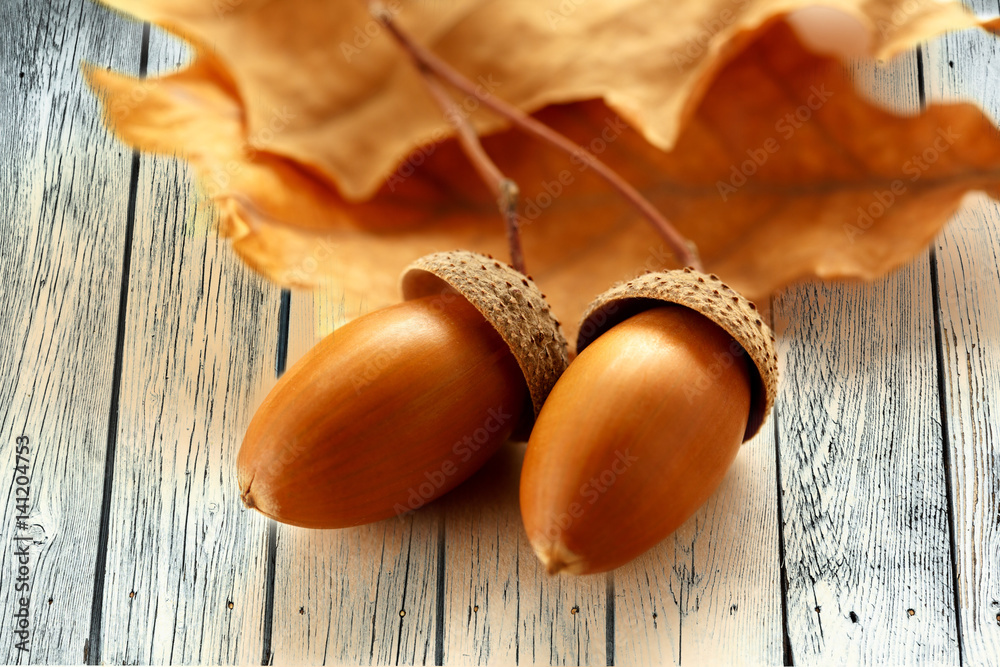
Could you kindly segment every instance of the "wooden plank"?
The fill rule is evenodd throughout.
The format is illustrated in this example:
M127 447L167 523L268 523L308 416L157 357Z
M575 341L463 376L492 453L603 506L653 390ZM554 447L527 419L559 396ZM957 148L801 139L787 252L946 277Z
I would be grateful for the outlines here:
M923 255L893 274L868 284L823 285L812 283L788 290L774 304L784 376L778 425L787 585L787 615L791 657L798 664L841 662L912 662L957 663L959 659L948 536L947 505L934 346L934 316L927 256ZM909 54L884 69L856 68L859 85L887 105L914 111L919 104L915 55Z
M788 291L774 306L780 315L781 361L786 369L779 417L785 548L788 583L787 612L791 654L796 664L930 662L955 665L958 661L937 386L929 276L924 259L870 285L845 287L810 284Z
M543 664L548 665L607 664L607 578L603 575L585 577L549 576L533 552L523 527L519 507L519 479L525 445L510 442L483 469L439 502L445 514L444 627L444 664Z
M786 291L773 305L784 376L780 391L779 440L787 584L787 614L791 656L796 664L921 663L954 664L959 661L947 519L947 499L937 385L931 280L926 253L896 272L869 284L807 284ZM919 107L915 56L911 53L882 70L857 67L858 84L887 105L912 110Z
M99 659L107 663L260 663L263 649L263 622L266 594L267 520L241 507L236 481L235 458L252 410L274 378L280 290L251 272L209 228L210 211L205 201L199 201L185 165L175 159L143 156L139 175L134 242L129 286L119 425L114 470ZM151 71L178 65L186 52L178 43L155 30L150 43Z
M272 645L273 664L434 664L436 655L437 574L441 515L431 506L410 515L352 529L318 531L278 525ZM366 312L365 303L345 303L340 290L331 286L311 292L294 292L291 303L288 360L289 366L337 326Z
M0 556L0 663L81 663L89 635L115 352L122 259L127 223L132 152L116 143L101 123L98 104L80 79L80 63L84 60L134 73L140 69L141 28L84 0L55 0L43 3L0 3L0 161L0 299L4 305L0 315L0 486L5 490L0 519L3 552ZM28 437L27 485L17 485L14 473L16 438ZM14 633L20 598L27 598L28 651L17 650ZM17 487L29 489L25 527L18 527ZM26 581L18 582L18 548L29 549ZM25 582L30 590L17 590Z
M996 314L1000 296L1000 217L997 203L982 197L968 201L938 240L936 248L940 338L943 360L942 377L947 419L946 437L952 494L952 511L959 618L964 662L975 665L1000 665L1000 450L996 444L1000 438L1000 317ZM932 42L925 50L925 88L928 101L961 98L979 103L995 121L1000 117L1000 45L995 37L969 30ZM984 16L996 16L996 3L976 2L973 7Z
M619 664L782 664L783 656L778 517L775 445L771 421L759 435L744 445L726 479L705 505L669 538L637 560L615 572L615 658Z
M997 317L997 305L1000 301L1000 214L995 201L976 199L960 211L937 244L937 276L939 283L941 340L944 353L945 401L948 413L947 434L953 502L953 522L963 656L967 665L1000 665L1000 450L997 446L1000 430L1000 321Z

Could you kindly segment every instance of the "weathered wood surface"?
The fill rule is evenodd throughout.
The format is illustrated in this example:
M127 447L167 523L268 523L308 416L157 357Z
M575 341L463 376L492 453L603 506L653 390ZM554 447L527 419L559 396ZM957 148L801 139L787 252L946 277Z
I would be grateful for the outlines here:
M781 475L789 659L798 664L914 663L957 664L959 659L948 528L948 504L938 390L931 274L926 256L871 284L808 284L791 288L773 302L783 374L777 420ZM906 56L883 71L864 68L858 71L859 84L875 98L897 108L917 109L920 101L916 56Z
M279 290L245 267L208 226L209 209L200 201L185 167L176 159L143 155L139 175L125 327L124 348L105 572L97 660L111 664L156 663L260 663L264 644L263 622L267 591L267 520L241 506L235 474L235 456L255 405L273 381L278 333ZM177 42L154 30L149 46L150 69L173 69L185 55Z
M997 314L1000 301L1000 219L995 204L975 199L961 211L937 244L937 277L939 281L941 342L944 351L945 403L948 414L946 440L951 479L955 550L954 554L964 663L976 665L1000 665L1000 444L1000 395L1000 319Z
M947 417L945 435L951 485L953 535L960 632L964 662L971 665L1000 665L1000 217L996 203L981 197L971 200L959 212L936 243L936 271L944 401ZM939 39L926 48L925 76L927 101L961 99L979 102L995 122L1000 118L1000 57L995 38L974 31ZM974 9L987 16L996 14L996 3L975 2Z
M49 2L0 3L0 293L0 488L5 489L0 512L0 663L80 663L89 634L112 390L122 261L126 234L133 153L110 138L103 125L97 101L87 92L78 72L82 60L132 73L139 71L141 27L101 10L85 0L53 0ZM14 634L18 598L27 594L17 590L18 546L27 543L29 552L29 651L19 652ZM14 472L16 437L29 438L30 499L25 528L18 528Z
M525 445L509 443L490 463L438 504L444 513L444 664L544 664L548 665L607 664L608 616L615 612L608 607L607 575L549 577L533 551L522 526L519 504L519 476Z

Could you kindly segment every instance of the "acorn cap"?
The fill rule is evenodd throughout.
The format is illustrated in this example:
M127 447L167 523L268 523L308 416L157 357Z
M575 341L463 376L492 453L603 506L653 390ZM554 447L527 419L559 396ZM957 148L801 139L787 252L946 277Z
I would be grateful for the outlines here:
M526 381L534 409L515 430L514 437L526 437L551 389L568 365L568 345L542 294L531 279L504 263L485 255L467 251L458 250L431 254L417 260L404 269L400 281L404 301L436 294L449 289L465 297L492 325L506 343L518 363Z
M645 274L630 281L618 284L596 298L588 307L581 323L577 344L577 354L605 331L639 312L656 307L664 302L685 306L702 314L720 326L740 344L753 362L753 373L750 412L743 442L754 436L766 420L775 400L778 374L778 361L774 346L775 338L754 304L725 284L716 275L706 275L689 268Z

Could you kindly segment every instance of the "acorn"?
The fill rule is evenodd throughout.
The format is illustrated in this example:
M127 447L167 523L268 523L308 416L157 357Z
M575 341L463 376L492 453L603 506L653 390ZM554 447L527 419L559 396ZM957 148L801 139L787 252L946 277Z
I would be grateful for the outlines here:
M238 456L238 480L243 504L281 522L311 528L338 528L363 524L414 510L439 497L473 474L510 436L525 439L547 395L567 364L567 344L546 302L530 278L487 256L458 251L425 256L408 267L401 276L403 302L362 316L331 333L308 352L282 376L253 416Z
M773 336L753 304L715 277L687 269L649 274L613 288L591 303L581 323L577 356L553 388L531 434L522 471L520 497L523 522L531 544L548 571L582 574L611 570L632 560L671 534L707 500L721 482L742 444L759 430L774 403L778 366Z

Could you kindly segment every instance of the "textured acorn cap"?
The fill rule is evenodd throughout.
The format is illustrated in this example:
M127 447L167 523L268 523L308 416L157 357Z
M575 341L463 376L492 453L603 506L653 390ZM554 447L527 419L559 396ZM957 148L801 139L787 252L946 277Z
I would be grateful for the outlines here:
M725 284L716 275L707 275L687 269L646 274L627 282L618 284L596 298L588 307L581 323L577 344L577 354L605 331L639 312L656 307L664 302L685 306L709 318L731 335L748 354L756 371L752 386L750 411L744 442L754 436L766 420L775 400L778 374L777 357L774 346L775 338L753 303Z
M568 345L542 294L531 279L504 263L482 254L458 250L431 254L418 259L406 268L401 275L401 290L405 300L453 291L465 297L493 326L507 344L518 363L526 381L534 410L515 430L514 437L526 437L551 389L568 365Z

